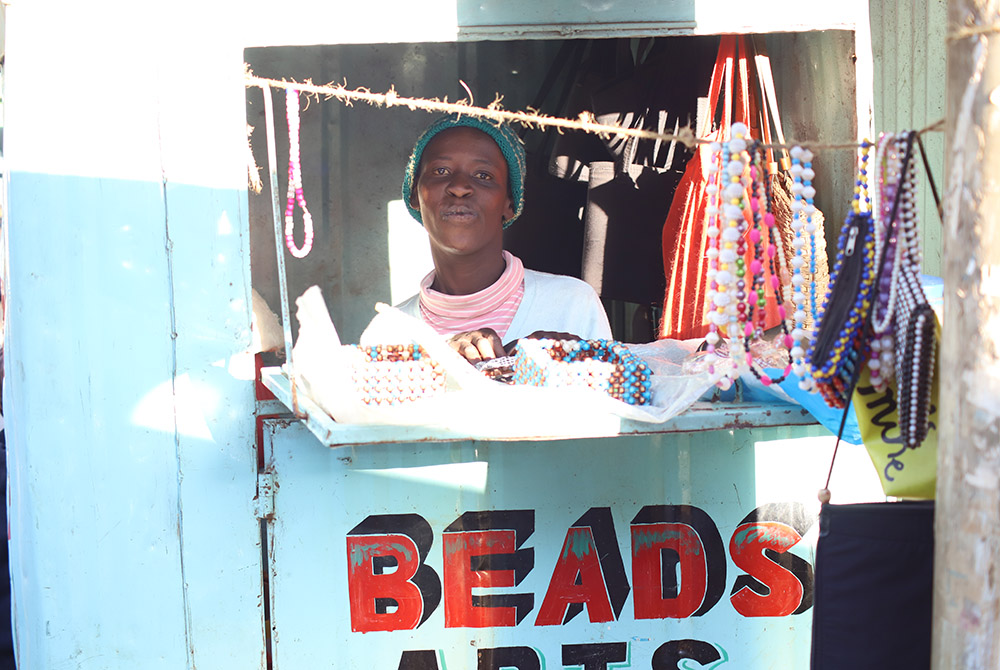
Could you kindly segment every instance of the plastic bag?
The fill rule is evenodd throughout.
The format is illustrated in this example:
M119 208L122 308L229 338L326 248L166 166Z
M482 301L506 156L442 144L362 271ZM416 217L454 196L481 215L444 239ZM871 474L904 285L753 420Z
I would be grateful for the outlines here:
M365 405L354 389L350 373L358 348L340 346L318 288L297 300L300 331L293 353L296 377L315 402L340 423L420 425L494 437L513 436L548 436L580 433L582 425L594 433L616 434L623 419L647 423L663 423L691 406L714 381L704 374L682 374L679 366L656 352L671 346L667 343L628 346L653 370L652 405L632 406L591 389L513 386L489 380L449 347L445 340L424 323L388 305L378 304L378 314L365 332L360 345L416 343L443 367L446 375L446 391L442 396L387 406Z

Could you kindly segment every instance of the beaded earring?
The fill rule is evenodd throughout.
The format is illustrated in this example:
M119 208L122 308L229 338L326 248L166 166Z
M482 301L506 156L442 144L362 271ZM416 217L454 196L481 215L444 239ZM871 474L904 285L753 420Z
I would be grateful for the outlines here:
M311 252L314 234L312 217L309 212L303 191L300 155L300 124L298 90L290 88L286 90L286 116L289 132L289 156L288 183L285 216L285 243L290 253L297 258L303 258ZM302 211L304 235L302 248L297 247L294 237L294 208L297 203Z

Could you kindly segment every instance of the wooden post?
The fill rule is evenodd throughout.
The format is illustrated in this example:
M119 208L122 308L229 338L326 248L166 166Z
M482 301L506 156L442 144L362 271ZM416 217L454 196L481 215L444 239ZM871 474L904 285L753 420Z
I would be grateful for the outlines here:
M932 669L1000 669L1000 468L1000 106L1000 34L995 3L988 0L949 0L948 16L947 129L946 144L947 176L946 214L943 233L945 304L941 358L939 457L935 535L934 617Z

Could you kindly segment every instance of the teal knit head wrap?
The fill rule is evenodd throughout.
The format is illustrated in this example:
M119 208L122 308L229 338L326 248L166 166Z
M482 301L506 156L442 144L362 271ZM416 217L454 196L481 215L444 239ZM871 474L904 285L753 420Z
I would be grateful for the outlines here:
M411 198L423 152L430 141L440 132L457 127L467 127L479 130L490 136L497 144L508 166L508 185L514 212L513 217L504 223L504 229L522 214L524 203L524 181L526 169L526 158L523 143L513 130L508 125L466 115L450 114L436 120L419 138L416 143L407 164L402 185L402 198L410 213L418 222L423 223L419 208L412 206Z

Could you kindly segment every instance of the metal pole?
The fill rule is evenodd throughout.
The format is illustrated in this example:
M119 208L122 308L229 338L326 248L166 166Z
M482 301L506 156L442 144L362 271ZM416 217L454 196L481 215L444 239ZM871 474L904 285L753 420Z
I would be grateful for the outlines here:
M1000 669L1000 474L1000 137L998 133L1000 89L1000 38L995 2L984 0L948 0L949 30L947 88L947 189L945 202L944 255L945 313L941 354L939 456L935 534L934 616L932 644L932 669Z
M293 374L292 351L292 336L284 253L284 241L277 183L277 165L272 90L270 86L262 86L264 101L267 147L270 187L277 259L277 277L279 285L281 308L281 317L284 335L285 348L286 372L291 378Z

